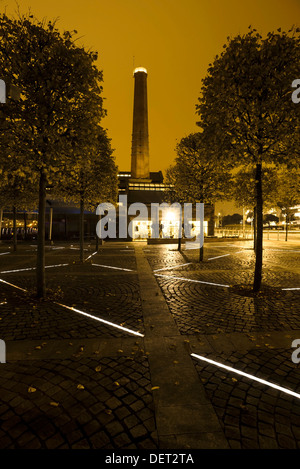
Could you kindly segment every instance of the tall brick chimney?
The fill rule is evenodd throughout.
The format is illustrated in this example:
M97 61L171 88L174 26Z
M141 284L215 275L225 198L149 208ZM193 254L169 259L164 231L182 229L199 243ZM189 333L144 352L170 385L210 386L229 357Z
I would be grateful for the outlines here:
M134 90L133 128L132 133L131 165L131 179L149 179L150 175L149 170L149 146L148 123L147 89L147 69L140 67L134 70L134 77L135 81Z

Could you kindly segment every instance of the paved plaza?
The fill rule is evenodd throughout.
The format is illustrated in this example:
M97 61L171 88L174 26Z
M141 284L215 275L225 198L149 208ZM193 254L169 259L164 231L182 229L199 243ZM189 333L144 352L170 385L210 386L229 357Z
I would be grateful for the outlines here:
M85 264L79 264L78 244L58 242L46 248L46 276L48 295L46 300L39 301L34 298L36 250L35 244L20 244L14 253L8 243L0 243L0 338L6 341L6 363L0 363L0 449L17 449L154 449L300 448L300 365L293 363L291 345L294 339L300 339L300 266L300 242L293 238L287 242L270 239L264 242L263 288L257 296L253 295L249 287L253 281L254 257L251 240L215 240L205 243L203 263L198 262L199 251L177 251L177 244L149 245L145 242L125 243L109 242L100 247L96 254L94 244L85 244ZM234 372L231 368L252 375L247 377ZM254 380L251 376L264 380L267 384ZM287 394L284 389L293 391L296 395Z

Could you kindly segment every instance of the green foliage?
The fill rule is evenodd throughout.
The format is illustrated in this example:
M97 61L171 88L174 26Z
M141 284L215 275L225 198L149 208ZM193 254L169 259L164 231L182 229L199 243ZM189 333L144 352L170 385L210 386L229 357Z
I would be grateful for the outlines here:
M0 17L1 40L0 45L0 74L6 82L17 86L20 91L20 101L11 100L3 109L5 120L5 130L0 138L1 148L6 148L0 158L2 172L18 176L26 176L34 185L38 173L43 173L48 182L52 182L59 174L63 174L70 157L74 136L85 130L83 126L88 126L88 118L82 119L83 108L90 118L99 121L105 114L102 105L101 90L102 72L95 67L96 54L74 44L75 32L65 32L61 34L52 21L45 23L23 16L13 20L2 13ZM88 109L88 104L92 101L97 104Z
M114 159L112 155L113 151L111 147L110 140L107 136L106 131L97 125L92 136L90 132L86 137L85 145L75 145L73 149L73 162L66 170L57 187L54 192L57 196L80 206L80 200L84 202L85 207L93 210L101 201L116 203L118 191L117 169ZM84 147L84 153L80 152Z
M243 168L234 176L232 188L232 198L241 206L248 209L252 208L256 205L255 182L255 169ZM277 169L271 167L262 169L262 185L264 208L266 210L275 206L277 201L279 180Z
M252 165L260 162L278 164L284 163L294 166L299 166L299 128L300 107L294 104L291 99L292 90L291 85L293 80L298 77L299 71L300 47L299 30L292 29L287 33L283 32L269 33L265 39L252 28L248 33L229 40L220 56L216 57L214 63L209 67L207 76L203 79L201 94L196 110L200 117L198 124L206 133L209 143L218 160L230 160L233 165Z
M167 182L173 185L176 199L183 202L197 202L212 203L225 197L230 187L230 175L228 169L225 165L216 165L213 156L207 147L202 133L194 133L182 139L176 148L177 152L177 157L174 165L169 168L167 172Z
M61 33L53 22L38 21L31 16L20 16L16 18L10 18L5 14L0 14L0 76L7 84L17 86L20 92L20 99L11 99L1 110L1 122L3 131L0 136L0 169L1 183L18 189L21 179L26 181L26 188L30 184L35 197L39 193L38 222L37 279L37 295L42 298L45 294L45 277L44 273L45 255L45 208L46 186L51 184L56 192L68 186L72 191L70 175L79 180L82 186L87 185L87 174L91 174L91 165L95 164L96 142L100 135L100 122L106 113L103 107L102 88L101 83L103 79L102 72L96 66L97 52L89 51L75 43L76 31L66 31ZM85 193L88 203L93 198L86 188ZM77 197L77 184L73 196Z

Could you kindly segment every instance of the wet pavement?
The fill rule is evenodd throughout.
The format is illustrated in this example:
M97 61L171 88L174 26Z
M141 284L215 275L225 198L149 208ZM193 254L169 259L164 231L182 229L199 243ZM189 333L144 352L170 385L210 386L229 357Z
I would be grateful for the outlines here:
M300 448L299 414L300 400L281 391L192 357L192 352L300 393L299 365L291 361L292 341L300 337L299 313L300 275L300 243L266 241L264 253L263 294L257 297L236 289L237 285L250 285L253 279L254 256L250 241L230 241L205 244L205 261L199 264L197 251L177 251L176 245L148 245L144 243L105 243L96 254L93 245L85 245L86 263L78 265L78 245L60 243L46 248L48 300L39 301L34 298L36 246L27 244L20 245L17 252L0 255L0 338L6 341L8 363L0 365L0 448L52 448L139 449L233 448ZM1 244L0 253L9 252L8 245Z

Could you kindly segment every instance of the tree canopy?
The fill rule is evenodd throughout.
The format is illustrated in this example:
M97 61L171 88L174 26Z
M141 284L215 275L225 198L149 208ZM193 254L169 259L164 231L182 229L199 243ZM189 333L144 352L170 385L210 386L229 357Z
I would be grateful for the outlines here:
M290 168L299 167L300 121L300 107L292 102L292 83L297 76L300 56L300 29L292 28L287 32L281 31L269 32L264 39L255 29L249 28L249 33L232 38L223 46L224 50L209 66L207 76L203 79L201 91L196 110L200 118L198 124L204 133L207 146L213 153L216 165L226 162L234 168L255 169L254 185L256 200L256 229L257 233L256 256L253 290L258 291L261 287L263 246L263 203L262 170L263 165L286 165Z

